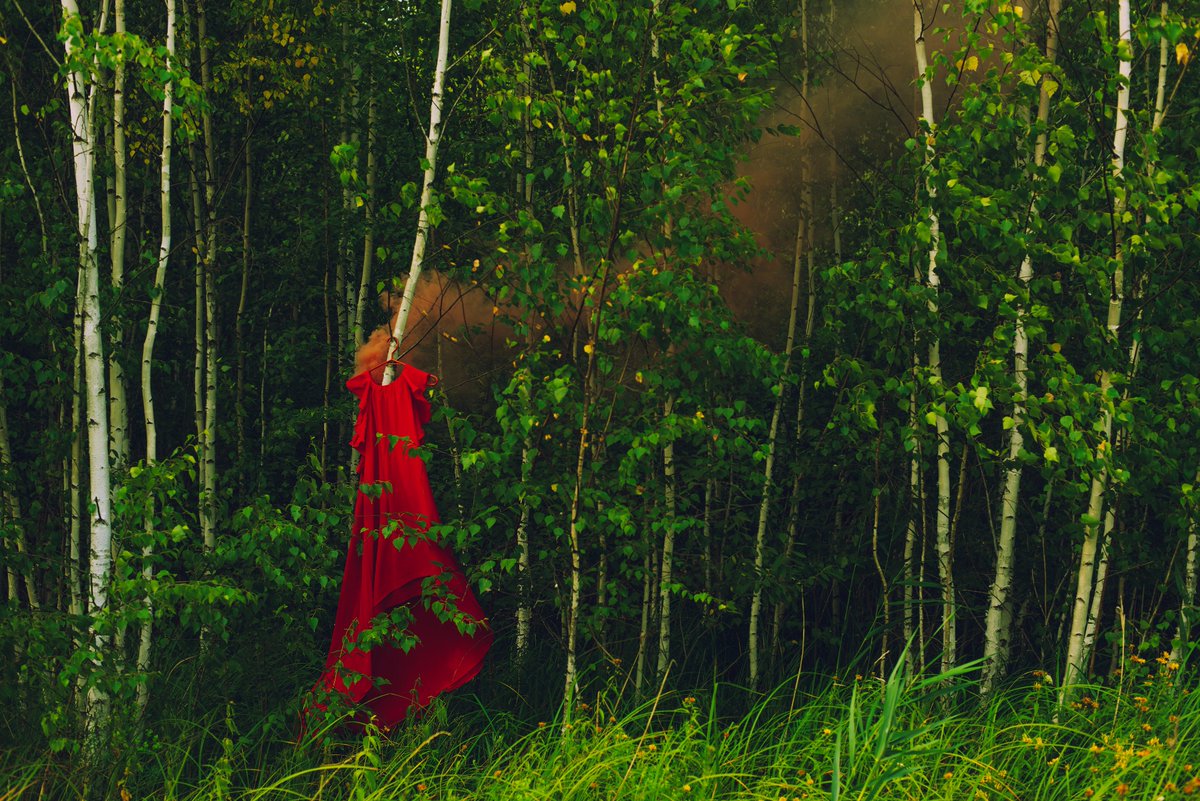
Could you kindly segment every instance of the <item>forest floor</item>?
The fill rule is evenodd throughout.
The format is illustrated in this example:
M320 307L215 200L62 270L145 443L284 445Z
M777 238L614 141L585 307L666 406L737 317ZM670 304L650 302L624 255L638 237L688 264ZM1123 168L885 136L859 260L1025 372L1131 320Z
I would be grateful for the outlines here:
M420 720L386 732L369 728L300 748L276 735L241 733L223 716L170 742L161 739L137 749L139 756L85 772L48 758L32 762L0 754L0 799L75 797L131 799L441 799L646 799L832 799L1015 799L1140 799L1162 801L1200 796L1200 693L1185 688L1179 666L1163 657L1143 663L1135 657L1130 670L1105 684L1078 688L1064 707L1050 677L1037 670L983 704L965 673L929 678L851 676L824 680L824 690L813 692L789 681L739 715L722 714L720 695L737 692L722 686L692 695L659 694L630 709L611 690L591 694L573 710L571 720L522 721L477 705L464 713L439 704Z

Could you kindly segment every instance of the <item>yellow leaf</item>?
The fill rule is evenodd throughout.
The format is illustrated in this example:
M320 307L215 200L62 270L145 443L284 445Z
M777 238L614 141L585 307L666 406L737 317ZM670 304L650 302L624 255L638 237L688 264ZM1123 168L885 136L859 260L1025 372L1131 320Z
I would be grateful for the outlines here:
M739 82L744 82L745 78L747 77L747 73L745 72L739 72L737 76Z
M584 353L591 355L594 351L594 345L591 343L586 343L583 347Z
M966 61L965 67L967 71L974 71L978 69L979 64L979 60L977 56L973 55L967 58Z
M362 197L358 196L357 198L356 196L356 207L361 207L364 205L364 201Z
M1013 9L1014 12L1017 17L1023 19L1024 12L1024 8L1021 6L1014 6Z
M1190 59L1190 52L1187 44L1183 42L1179 42L1175 48L1175 52L1177 63L1186 65Z
M593 141L593 138L589 135L586 133L582 133L584 134L581 134L583 140L589 142Z
M563 3L559 6L561 14L568 15L576 11L577 5L573 0L567 0L568 1Z
M1049 349L1054 353L1058 353L1061 352L1062 347L1061 343L1053 343L1049 345Z

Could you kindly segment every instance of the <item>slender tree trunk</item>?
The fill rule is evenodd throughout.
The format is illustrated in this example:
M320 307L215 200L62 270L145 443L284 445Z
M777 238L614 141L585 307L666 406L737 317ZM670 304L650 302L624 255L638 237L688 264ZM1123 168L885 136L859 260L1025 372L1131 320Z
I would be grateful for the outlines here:
M375 251L374 237L375 231L375 196L377 161L377 107L376 90L372 89L368 103L366 171L366 198L364 203L365 221L362 267L354 317L354 343L356 347L362 345L365 340L364 322L368 303L371 296L371 284Z
M248 302L251 256L251 234L250 230L253 190L252 171L252 140L253 128L251 120L247 117L245 131L243 174L242 256L241 280L238 304L235 317L236 367L235 406L237 446L237 462L241 470L246 470L246 441L245 376L248 347L246 343L245 324Z
M950 503L951 491L949 453L950 449L948 424L944 414L936 413L938 495L935 527L939 575L942 591L942 671L947 671L957 663L955 612L956 608L950 530ZM928 220L930 239L926 282L933 291L928 307L936 320L940 277L937 271L937 261L941 245L938 214L935 207L936 191L929 174L934 156L933 139L936 129L933 113L932 77L929 72L924 34L925 28L922 0L914 0L914 30L916 59L923 120L927 129L917 135L925 137L925 189L929 202ZM928 363L930 381L936 393L943 392L939 336L934 336L929 344Z
M125 244L128 228L127 177L127 154L125 116L125 59L119 57L114 65L112 103L113 207L110 216L111 281L114 294L119 297L124 287ZM117 313L112 338L112 347L108 355L109 406L110 412L110 445L116 470L122 470L130 463L129 421L127 395L127 381L119 358L124 339L124 328L121 318ZM118 38L126 34L124 0L114 0L114 27Z
M205 313L204 294L205 256L206 252L198 149L193 139L188 141L189 182L194 240L193 298L194 302L193 333L193 402L197 455L197 481L201 496L205 485L205 471L207 464L205 453L207 449L205 433L207 425L205 415Z
M1085 537L1081 552L1069 639L1066 671L1061 694L1064 703L1069 699L1072 687L1083 680L1089 654L1086 648L1087 621L1091 610L1103 508L1103 495L1107 486L1108 468L1102 464L1096 471L1092 479L1085 521ZM1120 77L1114 127L1112 180L1119 185L1123 182L1124 157L1131 74L1132 43L1129 0L1118 0L1119 39L1123 44L1118 68ZM1108 334L1115 344L1119 335L1124 292L1123 246L1118 232L1106 326ZM1113 433L1113 404L1109 394L1113 387L1113 372L1106 368L1101 371L1099 389L1102 406L1100 429L1102 433L1097 455L1099 460L1109 459ZM1114 194L1113 219L1119 222L1125 209L1124 192L1117 190Z
M924 669L924 648L923 625L919 633L914 626L916 607L920 606L917 558L919 552L923 553L923 540L918 552L918 539L922 534L924 513L919 439L915 433L919 430L917 392L916 386L918 361L914 343L912 377L913 383L909 394L908 417L910 440L907 445L909 473L909 514L904 547L904 573L905 579L903 609L903 632L910 675L919 675Z
M1113 503L1106 508L1101 544L1101 550L1096 569L1096 575L1095 586L1089 607L1084 639L1084 652L1089 655L1093 653L1095 638L1101 614L1102 605L1108 570L1109 557L1116 524L1116 515Z
M805 263L804 283L807 295L804 331L802 345L807 348L811 343L814 331L816 302L814 228L815 210L813 204L812 181L804 181L803 198L804 237ZM784 566L790 565L796 545L799 528L800 495L803 477L803 473L796 463L792 465L793 477L788 518L788 532L782 560ZM809 368L809 358L805 355L800 366L797 390L797 409L793 431L794 461L801 459ZM778 653L783 619L786 609L786 602L782 599L775 604L772 627L772 651ZM807 44L807 22L802 22L803 40ZM801 242L798 238L794 246L799 249Z
M634 681L635 693L640 695L643 684L651 618L653 577L652 541L647 537L643 566L643 587L637 657L636 656Z
M659 633L656 674L660 682L664 676L670 663L671 591L676 518L677 514L674 436L668 432L663 452L665 522L664 526L659 588ZM673 430L674 396L668 396L664 409L664 423Z
M215 549L217 517L217 432L218 422L217 303L216 282L217 260L217 218L215 138L211 111L206 106L202 111L202 126L204 142L204 188L206 219L206 233L204 239L204 285L203 290L205 329L204 370L204 403L205 411L203 487L200 506L200 515L205 549L210 552ZM211 63L207 40L206 0L197 0L197 16L201 81L205 94L212 97L213 87Z
M764 481L760 500L755 542L755 557L754 566L755 586L750 609L748 642L751 687L756 687L759 679L759 624L762 602L763 585L765 581L766 535L769 519L772 479L781 414L794 346L799 303L803 260L800 251L803 227L803 216L797 222L797 241L793 262L792 292L783 367L777 387L777 392L768 435L768 448L764 468Z
M153 392L153 356L166 282L166 277L172 242L171 189L171 160L173 148L173 129L174 81L169 79L165 86L162 114L162 146L160 164L160 204L161 224L160 243L146 333L142 349L141 382L146 442L146 465L153 466L158 460L156 411ZM142 626L137 659L137 671L144 676L149 670L152 648L154 609L152 596L146 599L148 616ZM145 528L147 541L143 548L143 576L148 585L154 578L153 552L155 507L152 495L147 501ZM171 67L175 55L176 15L175 0L166 0L166 46L168 63ZM137 702L140 710L144 712L149 696L148 680L144 678L138 686Z
M1005 484L1001 505L1001 525L996 554L995 573L989 594L989 604L985 626L984 664L980 687L981 695L988 696L1006 670L1005 657L1009 650L1011 614L1007 611L1013 574L1022 467L1019 457L1023 444L1024 406L1028 391L1028 338L1025 327L1026 298L1017 301L1013 351L1015 391L1012 407ZM1046 83L1050 76L1044 76L1040 91L1036 122L1039 131L1036 139L1033 161L1035 172L1043 168L1048 139L1047 130L1050 95ZM1046 28L1046 62L1052 65L1056 62L1060 0L1049 0ZM1032 255L1026 251L1020 266L1018 278L1024 293L1028 293L1033 275Z
M1197 590L1197 579L1200 572L1200 526L1197 521L1199 515L1194 506L1191 510L1185 508L1185 517L1187 521L1187 535L1185 560L1184 583L1178 622L1172 650L1172 659L1178 661L1186 639L1190 640L1191 623L1194 622ZM1193 491L1200 486L1200 468L1193 481Z
M433 201L433 185L436 177L437 157L441 136L443 95L450 34L451 0L442 0L441 7L437 56L430 108L430 120L426 141L423 184L416 234L414 241L410 269L392 333L392 340L388 350L388 360L403 354L401 348L413 300L423 267L424 256L430 230L429 211ZM390 384L395 375L394 365L389 364L385 369L382 384Z
M531 510L527 495L532 477L533 464L536 456L532 424L525 427L522 438L520 508L517 532L519 599L517 613L516 655L519 664L523 665L527 656L532 617L532 587L530 569L530 550L528 526ZM517 188L527 210L532 214L532 176L534 159L532 129L529 106L522 111L523 127L523 171L518 175ZM518 391L522 410L531 415L531 394L533 390L533 375L529 369L524 369ZM526 96L533 96L532 69L529 61L530 45L526 37L524 41L526 52L522 72ZM535 329L530 325L527 335L528 344L532 350L535 340ZM521 12L523 17L525 10L523 5ZM526 259L530 257L526 249Z
M95 156L94 132L88 98L87 77L81 69L73 68L67 74L67 95L71 129L76 201L76 219L80 257L79 281L82 310L82 341L86 394L89 470L90 542L90 596L93 619L103 613L107 604L111 565L111 507L108 415L103 334L101 329L96 198L94 175ZM63 41L68 63L81 44L82 22L75 0L61 0L65 26L71 29ZM101 687L93 682L89 689L88 726L95 733L107 717L108 701ZM92 642L97 653L103 654L107 648L107 636L93 625Z
M529 490L535 453L533 446L532 430L524 432L520 470L521 480L520 514L516 534L518 557L518 588L519 596L516 620L517 627L516 638L516 654L518 663L524 663L528 650L532 617L532 591L530 569L529 523L531 508L526 496ZM528 393L531 379L527 379L522 391Z
M346 355L344 350L352 337L352 323L349 304L344 301L349 292L348 273L351 249L348 229L352 214L352 187L345 182L342 186L342 207L335 272L334 291L337 328L338 357L340 362ZM341 29L341 48L345 85L339 95L339 113L341 128L339 145L346 146L352 143L355 116L353 106L354 88L357 72L351 64L350 40L351 36L349 20L344 20Z
M68 459L68 498L69 562L67 574L70 585L70 612L74 615L84 614L85 599L83 594L81 566L84 530L81 512L82 506L82 482L83 440L80 434L81 428L83 399L82 376L82 303L78 299L73 317L73 353L71 388L71 421L69 429L72 433L71 449Z

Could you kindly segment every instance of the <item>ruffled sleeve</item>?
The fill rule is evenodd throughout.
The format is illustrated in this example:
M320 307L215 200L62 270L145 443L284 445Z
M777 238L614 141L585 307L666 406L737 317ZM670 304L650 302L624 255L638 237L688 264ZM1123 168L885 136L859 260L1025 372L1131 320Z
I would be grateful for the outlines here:
M423 426L428 424L431 420L431 406L426 394L428 387L434 383L432 375L407 365L404 370L404 374L410 385L416 419Z

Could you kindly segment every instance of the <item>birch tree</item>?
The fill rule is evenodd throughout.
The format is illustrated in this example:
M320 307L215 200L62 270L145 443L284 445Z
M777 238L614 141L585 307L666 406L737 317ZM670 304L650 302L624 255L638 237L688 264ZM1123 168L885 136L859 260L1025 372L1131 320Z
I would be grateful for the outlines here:
M172 241L171 187L171 169L173 126L172 115L175 87L171 72L165 85L162 112L162 142L159 189L161 222L159 247L146 332L142 347L141 384L146 442L146 466L152 467L158 460L156 412L153 391L153 358L166 282L166 277ZM145 528L147 541L143 548L143 576L148 584L154 579L153 548L155 509L151 493L147 500ZM149 613L141 629L137 662L138 672L144 675L149 669L152 645L154 613L152 601L148 598ZM166 0L166 47L168 72L174 69L176 22L176 0ZM144 711L148 698L148 683L144 680L138 686L138 706Z
M947 671L957 663L955 601L951 543L949 437L948 424L942 402L938 400L934 404L937 464L937 494L935 536L942 597L942 672ZM934 116L931 73L929 69L925 39L926 27L922 0L914 0L913 10L916 65L921 101L921 121L925 124L919 131L925 166L924 186L929 204L927 218L929 245L926 275L926 284L930 291L929 310L935 325L938 315L938 297L940 282L937 263L941 244L938 214L935 207L936 193L930 174L935 153L936 127ZM939 400L944 389L941 364L940 337L935 332L929 344L927 367L930 384Z
M1019 457L1024 444L1025 401L1028 391L1028 338L1025 326L1026 305L1018 299L1013 342L1013 376L1016 387L1011 415L1005 483L1001 504L1001 528L996 550L995 574L990 591L985 630L984 665L980 688L982 695L986 696L994 689L996 681L1003 675L1011 630L1011 617L1008 598L1012 582L1021 481L1023 467ZM1049 111L1052 77L1044 73L1040 87L1036 121L1038 133L1035 144L1033 160L1035 178L1044 166L1047 147ZM1058 22L1061 0L1050 0L1047 13L1045 55L1046 62L1052 65L1056 62L1058 37ZM1018 279L1024 293L1028 293L1033 276L1032 256L1027 250L1020 265Z
M204 105L201 112L201 126L203 138L203 186L204 192L203 281L202 292L198 292L197 301L203 303L204 337L202 382L204 409L204 427L202 435L202 484L200 498L200 515L203 539L207 550L212 551L216 545L217 487L218 364L216 313L218 303L216 281L218 245L217 230L217 179L215 131L210 106ZM196 0L197 34L202 89L208 98L213 98L214 88L207 34L206 0Z
M122 51L116 58L113 73L111 143L113 168L113 204L110 219L110 252L112 289L118 297L123 290L125 278L124 264L128 226L127 177L127 154L125 109L126 60ZM112 340L113 346L108 354L110 425L111 446L118 471L130 462L129 420L127 396L127 380L119 357L124 337L123 327L118 315ZM126 32L125 0L114 0L114 26L118 47L124 49Z
M389 362L404 352L400 350L407 325L407 321L422 271L430 226L430 210L433 204L433 188L436 177L437 158L441 135L444 87L449 45L451 13L451 0L442 0L441 5L437 55L430 107L430 121L426 136L423 180L417 226L409 272L406 281L400 305L392 331L392 338L387 354ZM385 385L392 383L395 376L395 365L387 364L381 381Z
M72 142L72 159L75 183L76 217L80 265L79 270L83 358L88 442L90 527L90 611L93 621L106 609L112 557L111 504L108 412L99 284L98 241L95 178L95 131L93 125L91 102L96 87L88 84L89 65L80 62L85 27L75 0L61 0L64 25L63 41L66 58L66 86ZM107 700L101 687L94 682L88 685L89 725L94 732L107 715ZM92 642L96 652L103 655L108 639L93 623Z
M1062 688L1062 700L1067 699L1073 686L1082 680L1090 654L1085 646L1088 621L1092 608L1104 510L1104 495L1108 482L1107 462L1110 458L1114 416L1112 392L1114 375L1110 367L1101 369L1098 391L1102 406L1098 429L1101 433L1085 518L1085 534L1080 556L1073 604L1065 675ZM1112 209L1114 221L1120 221L1125 210L1124 171L1124 156L1127 133L1133 50L1129 0L1118 0L1118 60L1117 91L1112 150L1111 178L1114 185ZM1119 222L1114 222L1115 249L1113 256L1115 271L1111 279L1106 325L1107 335L1114 344L1119 337L1124 293L1124 254Z
M750 610L748 638L750 685L756 688L760 675L759 654L760 624L766 556L766 535L770 512L770 503L778 437L787 381L791 371L791 361L794 348L801 288L802 269L803 261L797 248L793 261L792 289L787 334L780 376L775 389L776 395L768 434L766 459L764 463L763 485L760 497L754 548L754 571L755 581ZM802 226L802 221L798 221L798 226Z

